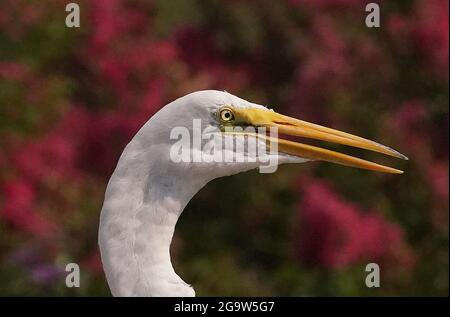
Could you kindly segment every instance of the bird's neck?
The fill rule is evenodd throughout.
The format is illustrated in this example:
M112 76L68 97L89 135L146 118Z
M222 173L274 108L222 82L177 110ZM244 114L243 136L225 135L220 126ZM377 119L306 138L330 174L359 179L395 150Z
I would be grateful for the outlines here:
M99 243L103 266L113 296L195 296L195 291L175 273L171 263L170 252L170 247L176 223L184 208L195 193L205 185L206 181L172 175L168 177L167 172L143 152L132 142L126 148L108 184L101 213L99 232ZM189 184L183 184L184 179L189 179Z

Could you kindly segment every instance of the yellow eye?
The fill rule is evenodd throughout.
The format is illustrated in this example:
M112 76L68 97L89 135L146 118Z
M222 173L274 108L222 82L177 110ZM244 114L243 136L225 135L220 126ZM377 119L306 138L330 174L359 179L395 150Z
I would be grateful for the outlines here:
M226 122L232 122L234 119L234 115L230 108L225 108L221 110L220 109L219 116L221 121Z

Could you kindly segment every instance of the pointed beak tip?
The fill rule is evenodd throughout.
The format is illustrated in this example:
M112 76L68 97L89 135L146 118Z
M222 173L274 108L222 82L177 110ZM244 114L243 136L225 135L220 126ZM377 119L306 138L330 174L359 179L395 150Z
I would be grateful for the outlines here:
M278 129L278 133L294 136L336 143L368 150L392 156L404 160L409 160L408 157L389 147L370 140L366 139L347 133L283 115L272 111L257 109L247 108L245 109L235 109L236 117L239 117L241 121L254 126L274 127ZM286 140L275 137L275 141L279 144L279 148L282 152L311 160L317 160L326 161L348 166L395 174L403 174L404 172L395 168L391 168L341 153L302 143Z
M395 150L391 149L393 153L394 153L396 157L401 159L404 160L408 161L409 159L408 157L399 152Z

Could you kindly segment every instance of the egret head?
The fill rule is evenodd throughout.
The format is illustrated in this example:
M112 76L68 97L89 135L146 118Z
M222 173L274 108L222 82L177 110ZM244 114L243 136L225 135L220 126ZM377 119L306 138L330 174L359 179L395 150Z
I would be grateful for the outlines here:
M148 133L166 135L158 135L159 143L164 137L167 141L165 151L172 163L177 164L179 169L195 171L195 175L207 175L211 178L221 177L256 168L264 172L276 171L276 166L283 163L299 163L311 160L325 161L348 166L389 173L400 174L402 171L323 148L284 139L283 135L326 141L373 151L403 159L408 159L395 150L375 142L350 134L290 117L278 113L264 106L249 102L226 92L211 90L193 92L178 99L166 106L148 122L163 128Z
M234 174L263 166L265 172L273 172L279 164L318 160L377 171L398 174L402 171L322 148L288 140L283 135L313 139L366 149L405 159L403 155L383 145L349 134L296 119L277 113L263 106L249 102L225 92L215 91L199 91L180 98L165 106L148 121L126 147L108 184L102 209L99 233L99 241L103 263L110 287L114 295L123 296L137 295L166 296L193 296L195 291L175 273L171 265L169 249L176 223L187 202L209 181L215 178Z

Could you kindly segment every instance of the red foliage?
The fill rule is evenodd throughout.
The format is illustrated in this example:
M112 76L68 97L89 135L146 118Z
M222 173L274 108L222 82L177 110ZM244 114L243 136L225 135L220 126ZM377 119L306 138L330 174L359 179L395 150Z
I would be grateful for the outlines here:
M7 80L18 81L22 81L29 76L29 70L27 66L23 64L19 63L13 62L0 61L0 79Z
M427 68L428 73L438 74L444 78L448 78L449 44L449 2L446 0L432 0L428 1L418 1L410 16L396 14L389 17L387 24L389 31L400 49L404 53L419 53L422 59L422 62Z
M393 261L407 269L413 265L414 261L411 251L403 239L403 233L400 227L386 221L377 213L363 213L357 205L343 200L327 185L319 181L309 184L304 190L304 198L299 207L302 231L298 238L298 249L300 258L307 263L332 269L343 268L355 263L366 262L378 262Z
M412 22L414 25L414 32L413 36L419 50L424 54L426 59L432 70L442 75L448 77L449 59L449 2L446 0L433 0L429 1L421 1L417 10L418 19Z
M32 185L25 181L21 180L18 180L5 183L3 190L3 203L0 209L2 217L21 230L34 234L41 237L46 237L51 235L56 228L54 224L40 214L36 205L36 192Z
M448 206L449 196L449 176L448 163L440 162L436 162L438 163L433 164L429 167L428 178L436 198L445 202L446 202Z

